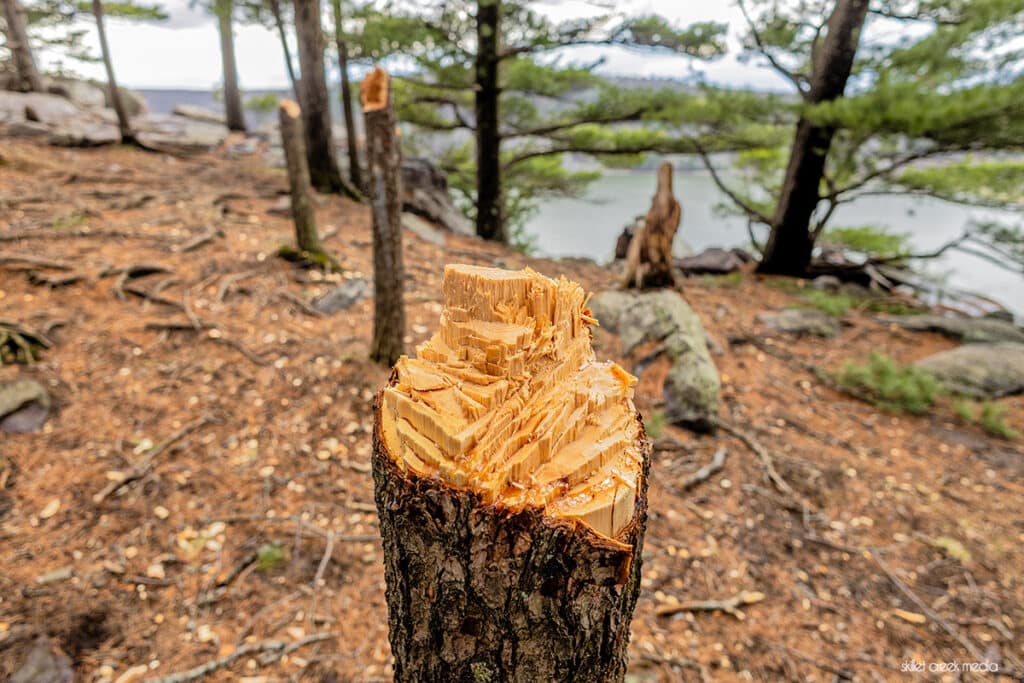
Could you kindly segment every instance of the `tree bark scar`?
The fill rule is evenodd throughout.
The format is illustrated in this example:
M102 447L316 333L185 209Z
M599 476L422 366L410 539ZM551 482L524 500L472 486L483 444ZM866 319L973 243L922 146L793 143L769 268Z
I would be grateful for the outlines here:
M372 468L384 553L390 639L396 681L582 681L600 683L623 680L626 672L630 624L640 587L643 541L647 520L647 490L651 447L644 433L643 462L633 517L616 539L605 538L584 524L547 516L539 508L509 509L499 504L482 504L478 493L404 470L389 453L381 429L382 392L375 401Z

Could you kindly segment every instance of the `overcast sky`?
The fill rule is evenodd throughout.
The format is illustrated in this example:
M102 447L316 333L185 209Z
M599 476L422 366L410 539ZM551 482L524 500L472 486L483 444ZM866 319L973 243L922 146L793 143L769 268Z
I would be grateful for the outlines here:
M221 81L218 35L212 17L199 10L190 9L188 0L167 0L162 3L171 18L164 23L146 24L109 20L108 35L119 81L128 87L210 89ZM608 60L602 70L607 73L634 76L685 77L695 68L701 69L712 82L728 85L754 87L761 89L786 89L786 83L769 71L741 64L732 56L707 64L698 64L688 59L627 50L589 47L575 49L570 56L587 62L603 55ZM238 26L236 32L236 51L242 89L283 88L287 86L287 76L276 34L257 26ZM736 27L743 21L733 3L727 0L707 0L699 3L676 0L628 0L615 3L619 10L632 14L658 13L680 23L699 21L725 21ZM545 11L556 18L588 15L600 10L579 0L564 0L550 4ZM74 70L88 77L104 80L101 64L74 65ZM94 31L89 31L89 43L98 55ZM40 57L46 65L53 66L53 55Z

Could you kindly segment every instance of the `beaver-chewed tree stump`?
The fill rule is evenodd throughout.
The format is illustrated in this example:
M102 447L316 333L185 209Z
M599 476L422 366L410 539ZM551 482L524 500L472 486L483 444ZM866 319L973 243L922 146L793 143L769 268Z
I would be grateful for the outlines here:
M529 269L515 272L455 264L444 269L444 306L437 334L417 348L417 358L400 357L375 409L373 472L385 559L386 594L396 680L407 681L617 681L625 676L630 624L639 589L650 449L632 399L635 378L615 364L594 359L585 293L577 283L547 278Z

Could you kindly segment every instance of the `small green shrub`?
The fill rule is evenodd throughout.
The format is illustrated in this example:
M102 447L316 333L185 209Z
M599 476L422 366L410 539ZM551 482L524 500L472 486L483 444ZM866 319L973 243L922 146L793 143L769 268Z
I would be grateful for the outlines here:
M802 297L806 303L815 308L835 317L841 317L847 313L853 306L855 302L854 297L847 294L837 293L833 293L822 290L813 289L804 293Z
M988 433L997 437L1008 440L1014 440L1019 437L1019 433L1008 425L1005 421L1006 406L989 401L982 403L978 420L983 429Z
M261 546L257 551L256 567L258 571L264 572L268 572L276 570L282 567L285 563L287 559L287 554L283 547L275 543L269 543Z
M244 105L246 109L259 112L269 112L273 111L277 108L279 101L277 95L270 93L263 93L265 94L255 95L247 99Z
M645 420L644 425L647 435L652 439L657 439L663 433L667 420L663 411L655 411Z
M939 383L930 373L910 365L903 365L883 354L873 352L867 364L848 363L837 375L836 380L839 385L850 390L878 407L896 412L923 413L932 407L941 390Z

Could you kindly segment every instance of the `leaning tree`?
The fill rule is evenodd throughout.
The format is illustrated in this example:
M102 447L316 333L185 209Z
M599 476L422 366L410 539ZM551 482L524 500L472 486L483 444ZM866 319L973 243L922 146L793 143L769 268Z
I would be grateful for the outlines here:
M801 276L808 274L814 247L826 230L837 208L862 196L876 194L926 194L962 202L992 206L1018 205L1024 193L1024 162L1012 154L1024 148L1024 72L1019 67L1024 51L1024 0L838 0L792 3L763 0L741 0L739 5L746 22L745 53L777 72L789 85L794 95L761 123L781 143L756 147L737 156L741 182L726 182L706 149L699 149L716 182L752 226L766 226L768 234L760 267L761 272ZM699 122L703 142L735 134L737 123L730 112ZM983 229L961 244L1006 239L1009 232Z
M0 0L3 12L5 45L11 54L16 78L16 87L21 90L41 92L44 88L40 74L36 64L29 40L25 12L18 0Z

